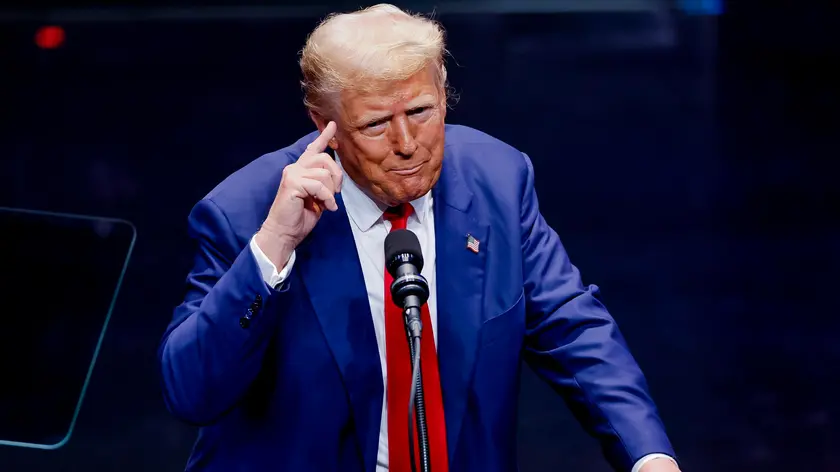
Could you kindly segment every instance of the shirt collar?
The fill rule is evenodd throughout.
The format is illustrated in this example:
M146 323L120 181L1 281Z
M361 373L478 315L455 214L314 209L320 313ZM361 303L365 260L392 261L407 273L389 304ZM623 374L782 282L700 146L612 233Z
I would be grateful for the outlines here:
M370 198L348 175L341 164L337 151L335 154L336 162L342 170L343 176L341 193L348 215L357 228L363 232L370 230L377 222L381 221L387 206ZM427 214L431 207L432 199L431 190L424 195L410 202L414 210L414 214L420 223L424 224Z

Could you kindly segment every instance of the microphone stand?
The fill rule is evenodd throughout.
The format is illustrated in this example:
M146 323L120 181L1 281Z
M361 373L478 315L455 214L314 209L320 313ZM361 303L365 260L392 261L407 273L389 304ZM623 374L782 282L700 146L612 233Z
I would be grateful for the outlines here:
M404 309L405 325L412 361L412 386L410 391L408 431L410 460L412 472L417 472L415 463L413 430L412 421L412 413L415 413L416 424L419 438L421 472L431 472L430 453L423 388L421 364L421 334L422 328L420 307L412 303Z

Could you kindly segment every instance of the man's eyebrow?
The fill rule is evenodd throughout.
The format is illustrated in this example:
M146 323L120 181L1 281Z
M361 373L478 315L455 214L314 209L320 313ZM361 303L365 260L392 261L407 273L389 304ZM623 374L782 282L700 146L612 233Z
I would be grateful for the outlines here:
M354 124L357 126L363 126L374 122L381 121L387 121L394 115L390 113L368 113L370 114L363 115L355 120Z
M408 110L411 110L419 108L432 106L435 104L436 100L434 96L426 94L416 98L409 102Z

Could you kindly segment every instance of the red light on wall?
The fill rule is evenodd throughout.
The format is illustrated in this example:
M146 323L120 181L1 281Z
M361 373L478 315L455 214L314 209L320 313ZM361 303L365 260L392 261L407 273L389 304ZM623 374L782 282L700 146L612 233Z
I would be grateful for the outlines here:
M45 26L38 29L35 36L35 42L37 46L43 49L55 49L62 45L65 39L65 33L62 27L56 26Z

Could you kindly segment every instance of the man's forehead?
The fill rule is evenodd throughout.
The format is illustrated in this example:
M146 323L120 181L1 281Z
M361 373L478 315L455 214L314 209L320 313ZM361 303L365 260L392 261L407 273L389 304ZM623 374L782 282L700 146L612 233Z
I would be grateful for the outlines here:
M378 80L374 78L366 79L360 79L356 87L352 87L346 91L347 96L374 99L397 99L404 100L412 98L423 93L435 92L439 85L435 75L431 67L428 67L405 79L399 80Z
M388 109L401 105L408 106L413 106L419 102L433 101L438 97L434 90L421 90L403 91L388 93L371 93L350 95L344 100L345 105L351 105L355 108Z
M435 104L439 99L439 95L435 85L425 87L414 87L385 90L362 93L349 91L342 94L342 108L351 122L373 118L391 113L396 111L405 110L422 106L429 106Z

